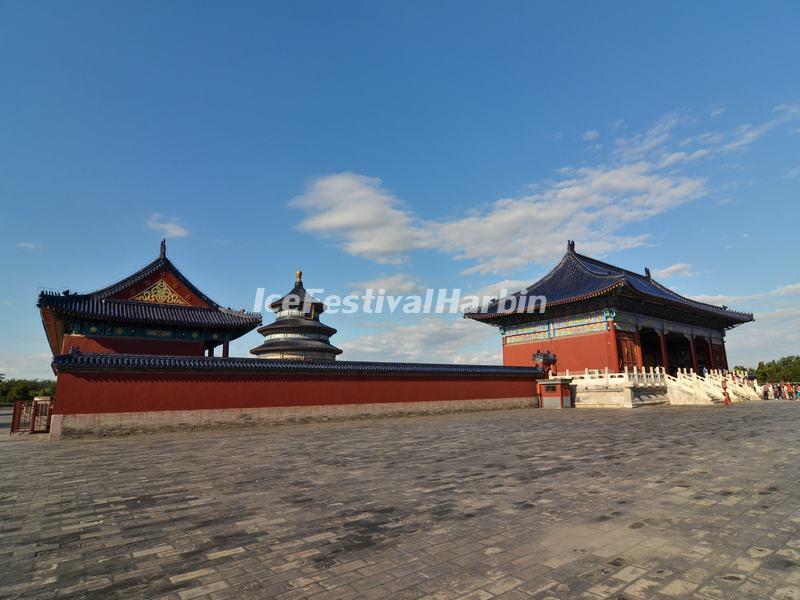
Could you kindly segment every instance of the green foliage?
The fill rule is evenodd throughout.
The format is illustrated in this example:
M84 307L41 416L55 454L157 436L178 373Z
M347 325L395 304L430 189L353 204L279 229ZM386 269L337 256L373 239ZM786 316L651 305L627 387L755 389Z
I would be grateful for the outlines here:
M783 381L800 382L800 356L787 356L779 359L767 362L761 361L755 371L757 379L760 383L767 382L775 383Z
M27 400L31 399L35 396L47 396L54 397L55 391L55 381L51 380L29 379L0 379L0 403L10 403L17 400Z

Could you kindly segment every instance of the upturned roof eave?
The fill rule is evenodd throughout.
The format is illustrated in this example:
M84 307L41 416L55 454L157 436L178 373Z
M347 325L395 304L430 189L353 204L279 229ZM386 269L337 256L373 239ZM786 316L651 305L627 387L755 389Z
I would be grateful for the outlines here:
M545 308L551 306L557 306L581 302L608 294L618 288L624 287L634 295L647 300L657 305L671 306L683 310L692 308L711 318L730 322L725 326L726 330L755 320L753 314L725 309L708 304L709 309L694 306L690 303L685 303L647 294L635 289L624 281L619 281L611 286L593 293L546 303ZM464 317L480 321L486 321L523 314L532 314L525 311L508 311L510 312L480 313L465 313Z
M550 272L523 290L516 292L510 296L529 295L536 295L536 291L564 270L568 264L577 266L588 277L600 283L604 280L612 280L612 284L589 293L572 296L553 301L546 301L545 306L560 306L572 303L577 303L608 294L618 287L624 287L631 292L656 304L673 306L685 310L694 310L715 319L729 322L727 328L755 320L752 314L696 301L676 293L650 277L648 273L644 275L577 253L574 249L574 245L570 244L566 253ZM487 322L521 314L531 314L526 311L515 310L506 312L493 311L470 313L464 313L464 317L479 321ZM663 295L654 295L638 289L645 282L663 291ZM589 265L608 272L599 273L592 269ZM499 299L492 304L499 305Z
M279 352L321 352L333 355L340 355L343 351L329 343L321 340L290 340L267 340L255 348L251 349L250 353L257 356L264 353Z
M122 314L111 315L84 309L75 308L57 303L49 303L40 299L36 306L43 310L48 310L65 317L72 317L124 323L151 323L161 325L167 325L179 328L192 328L238 330L242 329L249 330L261 324L261 315L257 313L245 313L219 308L212 308L120 300L105 299L97 300L82 296L48 296L54 298L60 298L80 301L99 302L113 306L130 306L145 310L158 310L177 311L191 315L211 315L212 319L218 315L224 315L234 320L234 322L203 323L196 320L194 322L151 315L140 317Z
M545 311L547 306L556 306L584 301L605 295L617 288L621 287L625 282L619 281L607 287L591 293L551 302L546 302L545 307ZM531 314L526 311L515 311L487 313L465 313L464 317L479 320L493 318L497 318L519 314Z
M311 333L319 333L331 336L337 334L337 329L324 324L319 321L314 321L308 320L304 323L300 323L293 320L286 324L282 318L266 325L263 325L256 330L261 335L283 331L292 332L301 332L305 331Z

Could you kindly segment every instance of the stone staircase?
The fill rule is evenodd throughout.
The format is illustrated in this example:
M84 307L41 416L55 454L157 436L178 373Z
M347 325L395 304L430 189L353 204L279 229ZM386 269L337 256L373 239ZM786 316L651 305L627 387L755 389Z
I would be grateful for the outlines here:
M727 389L729 397L732 403L761 400L761 396L757 393L757 387L747 383L746 374L738 373L726 373L718 370L708 371L704 377L690 370L680 369L674 377L667 374L666 379L670 404L679 405L705 405L722 404L724 400L724 389Z
M669 399L666 386L660 388L657 387L634 389L632 404L632 408L651 407L658 406L669 405Z

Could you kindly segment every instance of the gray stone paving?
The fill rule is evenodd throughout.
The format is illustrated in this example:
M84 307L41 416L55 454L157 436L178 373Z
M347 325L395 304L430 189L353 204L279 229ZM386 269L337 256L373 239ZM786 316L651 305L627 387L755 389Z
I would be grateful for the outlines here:
M641 409L630 411L512 411L285 426L267 428L44 443L13 441L0 444L4 457L0 495L0 597L9 598L422 598L700 598L734 600L742 598L800 598L800 403L772 402L729 407Z

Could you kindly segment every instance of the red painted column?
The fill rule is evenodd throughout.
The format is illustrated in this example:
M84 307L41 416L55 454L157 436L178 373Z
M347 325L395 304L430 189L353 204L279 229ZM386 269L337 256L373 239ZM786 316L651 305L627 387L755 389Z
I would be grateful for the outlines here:
M722 350L723 366L720 368L724 368L726 370L729 368L728 365L726 348L725 347L724 340L722 343Z
M716 367L712 339L709 337L705 337L706 341L708 357L709 369L716 369Z
M608 367L610 372L617 372L621 370L620 367L617 338L615 324L613 319L608 321L610 345L611 345L610 361L611 363Z
M661 366L666 370L664 371L669 371L669 363L667 351L666 340L666 336L664 331L657 331L659 338L660 346L661 362Z
M643 369L643 357L641 343L640 328L637 327L636 334L636 346L637 364L640 369Z
M222 355L225 359L229 357L229 343L230 342L227 341L223 342L222 351Z
M696 374L698 371L698 362L696 349L694 335L687 336L688 340L689 338L690 345L692 365L693 370Z

